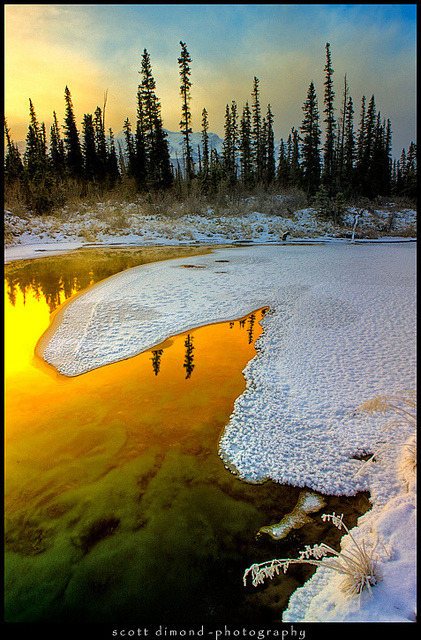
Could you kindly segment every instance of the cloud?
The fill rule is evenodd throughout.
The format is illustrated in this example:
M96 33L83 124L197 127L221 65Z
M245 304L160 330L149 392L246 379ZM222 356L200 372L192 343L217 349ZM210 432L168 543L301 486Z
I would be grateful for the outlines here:
M134 122L136 117L136 97L142 51L145 47L150 55L165 127L178 131L181 114L180 83L177 59L180 53L179 40L185 41L192 58L191 63L193 130L200 130L202 108L208 109L210 129L222 136L225 106L235 100L241 113L246 100L251 101L253 77L259 77L262 111L270 102L275 118L275 136L286 138L292 126L299 127L302 120L302 108L310 81L314 81L321 115L323 110L325 43L330 42L331 48L337 111L339 112L344 76L346 72L357 118L362 95L369 97L374 93L378 110L391 120L395 143L399 150L415 138L415 78L416 42L414 10L408 5L122 5L7 5L5 15L6 38L5 59L5 110L14 139L21 139L15 130L17 125L26 136L28 121L28 97L33 100L39 120L49 122L55 109L60 120L64 113L64 86L69 85L78 121L102 103L104 93L108 88L107 123L116 133L121 130L126 116Z

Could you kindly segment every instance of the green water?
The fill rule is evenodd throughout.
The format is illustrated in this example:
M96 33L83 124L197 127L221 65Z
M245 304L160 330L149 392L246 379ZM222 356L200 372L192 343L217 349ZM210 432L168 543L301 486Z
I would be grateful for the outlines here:
M6 620L16 622L105 623L117 626L200 625L273 625L280 621L290 594L313 573L312 567L294 566L284 575L258 588L241 584L244 571L250 564L277 557L296 556L304 546L322 540L338 549L340 532L320 519L321 512L342 512L349 527L369 508L368 495L362 494L352 498L325 497L326 505L307 525L290 533L283 541L274 541L268 535L256 536L260 528L280 521L296 504L302 489L270 483L255 485L242 482L223 466L218 454L218 439L232 411L235 398L246 388L241 371L256 352L254 346L265 310L255 310L246 318L198 329L174 338L137 357L68 380L33 358L34 345L49 323L50 311L80 290L117 271L147 261L144 250L115 250L91 251L16 263L6 267L6 357L5 606ZM151 260L177 256L175 249L171 255L148 253Z

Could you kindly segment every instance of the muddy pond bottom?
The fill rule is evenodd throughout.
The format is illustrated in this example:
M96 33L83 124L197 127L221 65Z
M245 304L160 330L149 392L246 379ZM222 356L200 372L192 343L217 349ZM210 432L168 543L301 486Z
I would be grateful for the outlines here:
M278 557L296 557L304 545L322 541L339 549L340 532L320 519L321 512L341 512L350 528L369 507L367 493L348 498L324 496L326 507L310 515L306 525L289 533L281 542L257 533L261 528L278 522L294 509L303 490L270 482L259 485L242 482L225 467L218 455L218 439L233 410L235 398L245 390L244 365L256 355L255 342L262 330L259 324L267 309L259 309L242 319L200 328L173 338L140 355L71 379L56 374L47 367L31 367L10 376L6 388L6 491L5 620L11 622L103 623L128 628L130 624L146 627L216 625L270 626L280 622L290 594L313 574L314 569L301 564L259 588L242 585L243 572L250 564Z

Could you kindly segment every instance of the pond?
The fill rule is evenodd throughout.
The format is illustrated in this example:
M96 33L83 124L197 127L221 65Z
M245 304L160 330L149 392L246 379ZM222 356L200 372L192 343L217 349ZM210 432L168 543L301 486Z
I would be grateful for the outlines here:
M292 566L288 573L258 588L242 585L243 572L250 564L278 557L295 557L304 546L322 540L339 549L340 531L321 520L321 512L341 512L350 528L371 505L365 492L349 498L322 496L326 506L309 517L306 525L289 533L281 542L258 530L278 522L295 507L304 489L267 482L259 485L242 482L225 467L218 454L218 439L245 384L242 369L256 353L256 341L262 331L260 321L268 309L254 309L247 317L203 327L172 338L135 357L71 378L63 377L34 354L36 344L63 303L100 280L122 270L145 262L206 252L206 248L185 249L92 249L5 265L5 369L6 373L5 486L5 620L12 622L85 622L118 625L216 625L270 626L279 623L291 593L313 574L314 568L303 565Z

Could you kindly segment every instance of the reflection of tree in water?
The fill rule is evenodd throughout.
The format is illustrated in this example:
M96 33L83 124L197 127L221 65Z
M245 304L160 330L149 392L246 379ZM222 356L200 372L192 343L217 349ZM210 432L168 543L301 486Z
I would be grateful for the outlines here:
M186 339L184 344L186 349L185 356L184 364L183 365L186 370L187 374L186 375L186 379L190 378L194 368L193 359L194 359L193 352L194 348L193 343L193 338L189 335L187 335Z
M22 292L24 304L26 295L30 293L38 299L44 298L51 312L74 293L84 290L93 284L129 268L150 262L161 258L140 250L136 251L119 249L119 250L82 251L60 256L50 256L23 262L13 262L5 266L5 286L10 303L15 307L18 292ZM168 251L169 255L161 257L173 257L174 251Z
M251 314L248 318L248 325L249 325L247 330L248 338L248 343L251 344L253 340L253 333L255 321L255 314Z
M153 371L157 376L160 370L161 358L163 352L162 348L158 350L153 350L152 353L152 358L150 358L152 362Z

